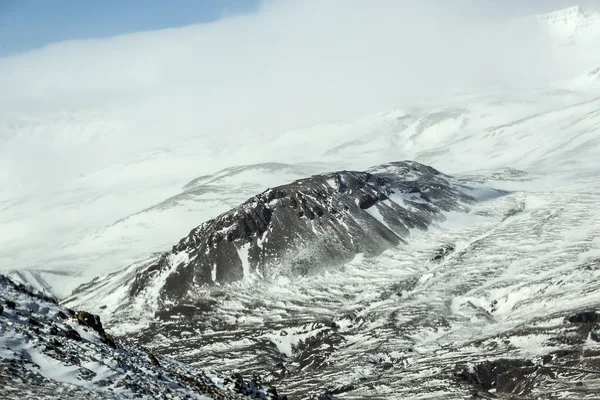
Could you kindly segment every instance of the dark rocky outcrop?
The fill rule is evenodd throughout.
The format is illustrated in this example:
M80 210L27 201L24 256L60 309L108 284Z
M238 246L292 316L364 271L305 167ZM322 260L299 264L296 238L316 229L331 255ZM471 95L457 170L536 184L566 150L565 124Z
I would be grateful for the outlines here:
M508 384L516 379L523 379L523 376L530 374L535 370L535 364L529 360L511 359L500 359L492 361L486 361L463 369L456 374L458 379L476 386L484 390L488 390L495 388L499 391L510 392L507 388Z
M75 314L77 321L80 325L86 326L92 329L98 333L100 337L101 341L113 348L116 348L116 343L112 337L106 333L103 327L99 316L84 311L80 311Z
M76 331L72 329L69 329L64 332L65 337L66 337L73 340L80 341L82 339L80 334Z
M79 311L76 315L77 320L79 324L86 326L91 328L100 334L106 334L102 326L99 316L83 311Z
M585 311L564 318L568 323L553 331L553 337L548 339L548 344L560 344L561 349L550 352L535 360L519 359L498 359L457 366L455 376L459 382L471 384L477 392L477 396L486 393L482 397L490 395L500 398L548 398L549 393L561 391L570 393L566 398L588 398L600 380L600 349L592 343L600 341L596 332L599 327L598 313L592 311ZM527 328L526 332L530 335L540 334L547 335L549 331L543 329ZM589 383L590 387L585 386Z
M152 364L156 366L160 366L160 363L154 354L150 353L148 353L148 359Z
M594 311L585 311L587 312L582 312L571 316L567 318L568 322L575 324L594 324L600 322L600 314Z
M450 244L446 244L437 249L437 250L435 254L432 258L431 260L434 261L440 261L442 260L455 251L455 246Z

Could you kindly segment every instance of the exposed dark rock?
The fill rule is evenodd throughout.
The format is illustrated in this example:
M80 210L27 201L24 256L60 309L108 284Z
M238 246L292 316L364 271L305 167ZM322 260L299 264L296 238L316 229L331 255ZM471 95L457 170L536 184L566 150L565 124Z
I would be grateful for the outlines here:
M113 348L116 348L116 343L114 339L109 335L104 330L99 316L84 311L80 311L76 313L77 320L79 324L85 326L89 327L98 333L102 342L108 345Z
M101 339L102 342L113 348L116 348L117 346L115 339L111 336L105 333L104 333L100 335Z
M0 274L0 295L2 299L11 298L15 300L16 311L26 316L15 321L8 318L0 318L0 336L10 338L9 342L3 341L3 355L0 359L0 390L3 399L35 398L54 399L72 398L79 399L163 398L176 399L202 398L227 399L254 398L259 399L282 400L286 397L279 395L276 390L263 385L261 378L241 379L239 383L240 392L222 384L228 376L211 371L200 370L164 357L160 361L152 354L128 341L121 342L117 352L99 343L113 340L104 330L98 316L84 312L73 313L74 318L70 320L57 317L59 313L67 310L47 300L41 300ZM58 371L65 366L70 370L69 382L39 373L56 367ZM51 364L40 364L31 354L52 360ZM128 393L113 393L114 386L124 388ZM85 342L81 344L83 337L78 332L85 331ZM98 371L110 377L99 377ZM80 325L72 329L74 321ZM49 327L47 331L41 327Z
M79 311L76 315L78 323L82 325L87 326L93 329L102 335L106 334L105 333L99 316L83 311Z
M356 389L355 388L353 385L345 385L329 390L328 393L330 395L336 395L349 392Z
M52 335L59 335L59 331L60 332L56 326L52 325L50 328L49 333Z
M458 379L477 386L484 390L489 390L493 388L499 390L507 391L505 385L505 381L512 381L515 379L523 379L535 370L535 366L530 360L510 359L501 359L492 361L486 361L463 369L456 374Z
M571 323L576 324L594 324L600 322L600 316L597 312L591 311L582 312L569 317L567 320Z
M72 329L69 329L64 332L64 333L67 338L78 341L81 341L82 338L78 332Z
M0 315L2 315L4 310L4 308L1 304L0 306Z
M434 261L440 261L442 260L455 251L455 249L454 245L450 244L446 244L437 249L437 250L435 254L432 258L431 260Z
M66 314L64 312L60 311L55 315L59 318L64 320L68 318Z
M51 339L46 345L45 349L49 351L53 351L56 352L60 350L63 346L58 340L54 339Z
M16 308L16 303L10 300L6 300L5 303L7 308L13 310Z
M361 209L368 209L373 206L377 203L377 198L371 195L365 195L360 199L358 204Z
M152 353L148 353L148 360L154 365L160 367L160 363L156 357Z

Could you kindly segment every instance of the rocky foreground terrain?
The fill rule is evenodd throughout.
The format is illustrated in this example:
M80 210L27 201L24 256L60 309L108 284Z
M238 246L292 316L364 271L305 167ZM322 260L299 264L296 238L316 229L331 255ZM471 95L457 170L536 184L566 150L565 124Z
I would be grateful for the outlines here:
M285 396L279 396L275 388L263 386L257 379L244 380L239 376L227 376L212 372L200 370L161 356L148 350L134 345L124 339L116 338L106 332L98 316L82 311L75 311L59 305L51 298L32 292L0 274L0 388L3 399L108 399L131 398L190 399L285 399Z

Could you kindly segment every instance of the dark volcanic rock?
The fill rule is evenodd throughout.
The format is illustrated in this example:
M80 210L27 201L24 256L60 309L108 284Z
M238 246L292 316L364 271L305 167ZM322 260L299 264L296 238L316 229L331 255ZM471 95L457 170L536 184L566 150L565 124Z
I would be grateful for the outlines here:
M455 377L461 382L469 383L478 391L486 392L485 399L488 394L495 398L551 398L550 393L557 393L556 398L595 398L600 376L600 349L594 344L596 335L595 331L598 314L594 312L583 312L564 318L572 324L565 324L553 332L553 336L547 343L560 343L562 349L551 352L534 361L523 359L498 359L472 364L466 367L462 365L456 369ZM549 331L543 328L527 328L527 334L532 335L538 334L547 335Z
M503 386L505 381L512 381L515 379L522 379L527 375L532 373L535 369L534 365L530 360L508 359L501 359L493 361L488 361L472 366L466 368L456 374L457 378L468 383L474 384L484 390L501 387L506 391L511 392L507 388Z
M579 313L569 317L568 320L570 323L579 324L594 324L600 322L600 314L597 313L593 311L587 311L589 312L585 312Z
M250 199L243 204L197 227L154 264L140 271L130 287L130 295L134 297L160 281L159 293L162 301L173 301L180 304L191 299L195 286L236 281L251 275L263 278L279 274L288 275L303 275L317 272L324 266L335 267L349 261L359 252L371 257L402 242L411 228L426 229L433 221L443 219L442 211L457 210L473 200L455 180L430 167L414 162L397 162L376 167L364 172L344 171L314 176L268 190Z
M77 321L82 325L87 326L93 329L100 334L104 335L105 333L100 320L99 316L83 311L79 311L76 315L77 317Z

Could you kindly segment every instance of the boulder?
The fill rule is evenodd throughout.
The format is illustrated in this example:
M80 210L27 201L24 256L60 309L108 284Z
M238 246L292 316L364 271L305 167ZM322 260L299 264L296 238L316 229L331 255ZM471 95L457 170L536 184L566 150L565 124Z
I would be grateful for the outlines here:
M100 334L105 336L105 332L102 326L99 316L83 311L78 311L76 315L77 320L80 325L86 326L91 328Z

